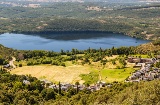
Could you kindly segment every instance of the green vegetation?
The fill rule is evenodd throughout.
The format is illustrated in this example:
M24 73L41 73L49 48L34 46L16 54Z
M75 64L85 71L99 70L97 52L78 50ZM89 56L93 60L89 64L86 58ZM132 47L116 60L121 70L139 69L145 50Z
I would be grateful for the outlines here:
M42 77L43 76L47 77L49 80L53 81L58 80L54 77L60 73L57 71L61 71L62 67L62 66L67 68L62 68L67 71L68 71L65 76L67 81L73 82L73 79L78 81L81 79L74 79L78 77L77 76L77 75L72 74L70 70L69 72L68 69L73 70L73 68L79 68L81 71L74 70L85 82L85 84L91 84L96 83L99 79L99 75L102 75L102 80L107 82L120 81L124 81L130 74L130 73L134 72L133 65L132 66L128 66L126 62L127 55L129 56L135 54L136 47L126 47L114 48L114 47L111 49L89 49L82 51L76 49L72 49L72 51L62 51L59 53L51 51L40 51L36 50L32 51L20 51L17 56L17 61L14 63L18 66L23 65L23 67L22 68L18 68L11 73L22 74L27 74L29 73L38 78ZM25 67L24 66L31 66L28 70L31 70L32 67L36 70L27 72L27 68ZM68 73L69 73L75 78L68 79ZM56 75L46 75L44 74L54 72L52 73ZM82 69L83 69L87 70L86 71L85 73ZM51 65L56 65L52 67L51 66ZM40 65L38 66L33 66L35 65ZM44 71L47 73L42 73ZM40 67L42 68L40 70L39 66ZM55 72L51 71L54 70ZM114 55L117 54L119 55Z
M57 105L61 104L62 105L67 103L71 105L75 105L80 104L80 105L97 104L115 104L113 105L122 104L153 104L158 105L160 101L160 89L159 91L160 85L160 81L156 80L148 82L132 83L121 83L115 82L110 84L110 87L108 87L104 88L99 91L92 92L87 90L80 91L78 92L74 89L70 89L67 91L58 90L54 89L44 88L40 81L35 78L34 77L21 75L22 76L14 75L9 74L11 73L6 72L1 69L0 72L0 76L1 80L0 87L1 88L0 93L0 103L3 104L14 104L18 105L27 104L41 104L48 105L48 104L52 105ZM21 81L26 80L30 81L30 84L25 84Z
M0 44L0 65L3 65L8 64L9 60L13 59L12 58L12 56L15 56L17 51L18 50L13 50L13 49L5 47L4 46Z
M160 89L159 81L160 83L159 79L158 81L144 82L138 83L140 84L135 84L131 87L127 88L114 97L112 102L115 104L140 104L138 105L143 104L151 104L155 103L153 104L158 105L160 101L160 94L159 87Z
M135 54L131 51L136 49L131 47L132 48L124 47L121 48L103 49L88 49L84 51L80 51L76 49L71 49L73 50L69 52L67 51L63 51L59 53L55 52L43 51L20 51L22 52L18 54L16 63L14 64L18 65L22 64L24 66L32 66L28 69L34 68L34 71L27 71L26 67L21 68L17 68L17 69L12 71L12 73L20 74L24 74L29 73L38 78L42 76L44 76L48 78L53 81L53 77L56 80L54 76L60 73L58 72L62 69L67 71L69 72L65 74L66 79L61 81L69 80L67 79L72 75L68 76L68 73L72 74L73 73L69 73L73 71L75 72L80 75L85 82L85 84L92 84L97 82L99 78L99 75L98 70L103 71L105 70L110 71L115 70L115 74L117 73L116 77L118 82L119 81L124 81L129 75L129 73L134 72L134 69L132 69L133 65L132 66L128 66L125 59L127 57L123 54L130 54L128 53ZM109 72L104 75L103 75L103 80L108 82L112 82L116 80L114 76L110 76ZM53 73L53 75L44 75L50 72L54 72ZM110 54L121 54L123 55L112 55ZM78 67L80 69L79 73L77 71ZM73 77L77 78L77 75L73 75ZM118 74L123 76L122 77L117 76L118 75ZM86 72L85 72L81 69L85 69ZM50 66L54 64L56 66ZM69 68L72 71L68 71ZM129 51L128 49L133 49ZM104 78L108 77L109 78L105 79ZM40 70L39 66L40 67L42 68ZM71 82L74 80L70 80ZM80 72L82 75L79 74ZM38 66L33 66L36 65ZM64 68L61 67L63 66ZM42 72L44 71L45 73ZM55 72L52 71L57 71ZM120 73L123 72L122 74Z
M0 33L12 32L15 33L39 34L40 34L60 32L73 32L81 31L79 32L86 31L91 31L112 32L121 33L134 37L146 39L156 39L158 38L160 34L159 28L160 5L158 4L154 4L139 6L134 7L135 3L133 6L129 5L111 4L90 3L55 3L55 4L43 6L38 8L15 7L0 7L1 12L0 13L0 25L1 23L0 29ZM89 10L88 7L99 7L99 11L92 9L94 10Z
M101 71L102 79L102 80L106 80L104 81L109 82L120 81L120 82L125 80L127 77L131 75L131 73L135 71L133 68L126 68L122 69L105 69Z
M154 45L160 45L160 39L158 39L154 41L153 44Z
M0 65L4 65L9 63L13 56L16 58L17 71L23 70L23 74L33 73L35 76L39 73L45 73L48 75L39 75L39 78L52 79L53 82L55 77L59 80L64 79L60 75L64 76L68 73L69 74L67 82L70 81L74 83L78 86L80 79L84 80L84 84L87 86L95 83L99 80L106 81L109 86L98 91L92 92L86 89L80 91L80 90L72 88L66 91L60 90L60 81L59 83L59 89L50 89L45 86L36 78L29 75L19 75L11 74L0 67L0 104L8 104L23 105L27 104L66 105L64 104L73 105L91 105L106 104L121 105L128 104L139 105L144 104L149 105L153 104L156 105L160 105L160 81L156 80L147 82L131 83L122 83L131 73L135 71L131 66L127 64L126 59L129 56L136 56L140 58L150 58L160 54L160 41L157 40L151 43L145 44L135 47L125 47L105 49L87 49L83 51L75 49L68 51L61 50L61 52L47 51L36 50L32 51L24 51L11 49L0 45ZM12 32L17 33L38 34L43 37L50 37L44 34L49 34L63 32L86 32L90 31L95 32L111 32L122 33L134 37L148 39L156 39L160 37L160 4L153 4L140 6L122 5L118 6L114 3L111 7L106 4L78 3L56 3L51 5L45 5L39 8L7 7L0 6L0 33ZM98 5L100 10L89 10L88 7L97 7ZM154 66L160 68L160 64L158 61ZM26 80L30 82L29 84L25 84L22 80Z
M99 80L99 77L100 73L102 77L101 77L103 81L109 82L118 81L124 81L130 74L131 73L135 71L133 68L134 65L128 65L126 61L127 57L130 56L138 57L143 58L143 57L148 58L154 57L159 54L160 54L159 49L160 49L158 45L153 45L152 43L148 43L148 44L141 45L137 47L125 47L106 49L93 49L89 48L89 49L83 51L75 49L70 50L72 51L67 51L61 50L61 52L45 51L40 50L26 51L19 51L6 48L2 46L2 52L1 52L4 57L1 57L1 64L7 64L13 55L16 59L17 60L13 63L18 67L14 72L11 73L22 74L29 74L29 73L36 77L40 78L44 76L48 79L52 81L57 81L62 80L62 78L56 79L56 78L61 70L65 73L65 71L69 72L67 73L63 75L67 78L64 80L68 81L73 82L79 81L84 80L85 84L92 84L97 82L97 77ZM50 72L54 72L52 73L57 75L47 75L45 74ZM72 79L68 79L68 73L72 75ZM71 73L74 68L77 75ZM10 54L10 59L6 59L6 57ZM9 54L8 50L13 52L13 53ZM34 71L30 68L34 68L35 70ZM155 66L159 67L157 63ZM79 74L81 78L78 78ZM27 70L32 70L29 72ZM27 68L27 66L31 66L29 67ZM72 70L68 71L68 69ZM79 72L76 70L80 70Z
M99 79L99 74L96 72L91 72L88 74L81 74L80 77L83 78L81 79L85 81L85 83L83 84L87 85L96 83Z
M1 81L0 86L0 103L5 104L14 104L18 105L27 104L42 104L46 105L50 104L57 105L70 104L74 105L105 104L115 104L113 105L120 104L154 104L158 105L160 100L159 80L150 81L148 82L132 83L128 83L120 82L127 78L132 72L136 71L130 65L126 64L126 58L131 55L135 55L136 56L140 55L145 56L149 54L154 55L159 54L159 45L155 45L151 43L148 44L143 45L136 47L125 47L106 49L89 49L82 51L76 49L72 49L72 51L64 51L58 52L33 50L35 51L20 51L14 50L1 46L2 50L1 52L3 56L2 59L7 61L9 60L4 58L8 55L9 51L14 52L10 54L10 57L15 56L17 61L16 62L17 66L20 66L16 69L19 71L19 69L23 69L23 74L27 73L26 74L34 72L36 75L38 72L45 73L53 79L53 75L52 77L51 74L56 74L57 70L61 73L54 77L59 77L60 81L60 76L69 73L68 79L74 79L75 73L77 74L76 77L81 76L84 81L86 86L93 84L99 80L106 81L109 87L105 87L98 91L92 92L86 89L80 90L72 88L66 91L59 89L51 89L47 88L36 78L29 75L19 75L11 74L5 71L1 67L0 72L0 77ZM65 67L58 65L53 68L53 61L55 64L55 61L64 63ZM33 62L33 65L40 65L38 66L26 66L29 62ZM23 81L24 80L30 81L30 84L24 84ZM77 77L74 83L78 84L79 79ZM159 62L152 66L159 67ZM48 78L45 76L40 76L40 78ZM51 71L47 71L47 66L48 68ZM146 52L145 48L148 48ZM43 71L37 71L41 69ZM86 72L84 74L82 70ZM89 69L91 71L85 71ZM69 80L67 81L73 81Z
M88 74L82 74L79 76L83 78L81 79L84 80L86 85L89 84L93 84L97 83L97 81L101 79L101 80L105 82L110 83L118 81L118 82L122 82L131 75L131 73L135 71L135 69L131 68L126 68L122 69L104 69L99 71L97 70L98 71L95 70L91 72Z

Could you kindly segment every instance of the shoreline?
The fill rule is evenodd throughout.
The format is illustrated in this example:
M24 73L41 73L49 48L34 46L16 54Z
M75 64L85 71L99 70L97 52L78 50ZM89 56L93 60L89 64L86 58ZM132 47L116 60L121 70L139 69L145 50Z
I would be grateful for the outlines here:
M56 34L76 34L80 33L78 34L88 33L86 34L93 33L104 33L119 34L124 34L125 35L133 38L146 40L150 41L157 40L155 39L148 39L147 37L145 38L140 37L132 35L126 34L128 33L119 32L105 31L90 30L85 30L79 31L75 30L71 31L67 31L63 30L65 31L61 30L63 31L26 31L18 32L14 31L8 32L1 32L0 35L2 34L9 33L17 34L32 35L40 35L49 34L47 35Z

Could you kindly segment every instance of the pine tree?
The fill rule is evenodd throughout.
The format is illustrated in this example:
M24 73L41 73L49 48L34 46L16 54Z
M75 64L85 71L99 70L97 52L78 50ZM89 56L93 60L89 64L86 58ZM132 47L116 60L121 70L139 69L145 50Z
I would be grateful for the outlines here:
M58 93L61 94L61 86L60 81L58 85L59 85Z

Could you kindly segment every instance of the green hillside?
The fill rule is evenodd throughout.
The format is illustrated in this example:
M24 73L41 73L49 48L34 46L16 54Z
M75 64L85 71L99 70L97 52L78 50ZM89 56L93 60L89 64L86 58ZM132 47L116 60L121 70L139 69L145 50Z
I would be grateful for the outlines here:
M0 33L12 32L15 33L23 33L40 34L57 32L76 31L99 31L112 32L121 33L134 37L146 39L152 39L154 40L160 37L160 30L159 32L160 26L159 27L160 18L159 20L160 12L160 3L147 5L138 6L122 4L105 4L95 3L56 3L52 5L48 5L37 8L11 7L0 7L0 25L1 23L0 29Z
M29 76L23 76L25 75L20 76L16 75L12 75L2 70L0 70L0 76L1 80L0 85L0 103L6 105L12 104L21 105L33 104L37 105L41 104L48 105L65 105L66 103L69 105L85 105L94 104L98 105L107 104L111 104L118 105L123 104L121 105L128 104L146 104L146 105L150 104L159 105L160 99L160 81L156 80L148 82L132 83L115 83L109 84L112 86L110 87L104 88L98 91L92 92L91 92L87 90L80 91L77 93L75 89L70 89L66 92L62 90L60 94L58 90L48 89L50 88L45 88L42 86L40 81L33 77ZM30 81L30 83L26 84L23 83L24 79Z

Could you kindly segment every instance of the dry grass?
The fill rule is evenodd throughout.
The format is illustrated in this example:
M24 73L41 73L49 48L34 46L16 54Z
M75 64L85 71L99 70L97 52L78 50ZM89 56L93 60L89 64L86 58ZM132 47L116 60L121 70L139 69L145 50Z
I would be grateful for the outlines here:
M58 66L44 65L46 66L42 65L41 65L39 66L25 66L18 68L15 69L10 72L13 74L23 75L27 75L29 74L40 79L44 78L53 82L57 81L70 83L74 83L78 81L81 83L85 82L84 81L83 82L79 76L81 74L88 74L90 72L88 68L83 66L77 65L65 67Z
M113 55L110 57L106 56L105 59L109 60L117 58L119 55Z
M29 66L25 66L17 68L11 71L12 74L25 75L29 75L29 74L33 76L33 77L37 77L39 79L45 79L49 80L53 82L56 82L61 81L59 82L73 83L73 84L78 81L79 82L82 84L85 81L81 80L80 74L87 74L91 72L96 72L100 70L102 71L102 76L103 80L108 82L119 81L123 81L126 77L130 75L130 73L134 71L134 70L131 69L134 65L129 63L125 66L128 68L131 68L125 71L122 69L116 69L117 66L120 66L120 64L117 60L115 65L112 64L112 62L107 62L105 66L103 68L102 65L100 62L92 62L90 65L86 64L82 66L83 65L76 65L71 63L73 62L68 61L66 63L65 61L66 67L59 66L47 65ZM114 59L118 57L118 55L115 55L111 57L106 57L107 61L108 60Z
M160 50L160 46L156 45L158 46L156 46L151 43L146 43L148 44L143 44L137 47L136 51L138 52L145 53L156 51L159 51Z

